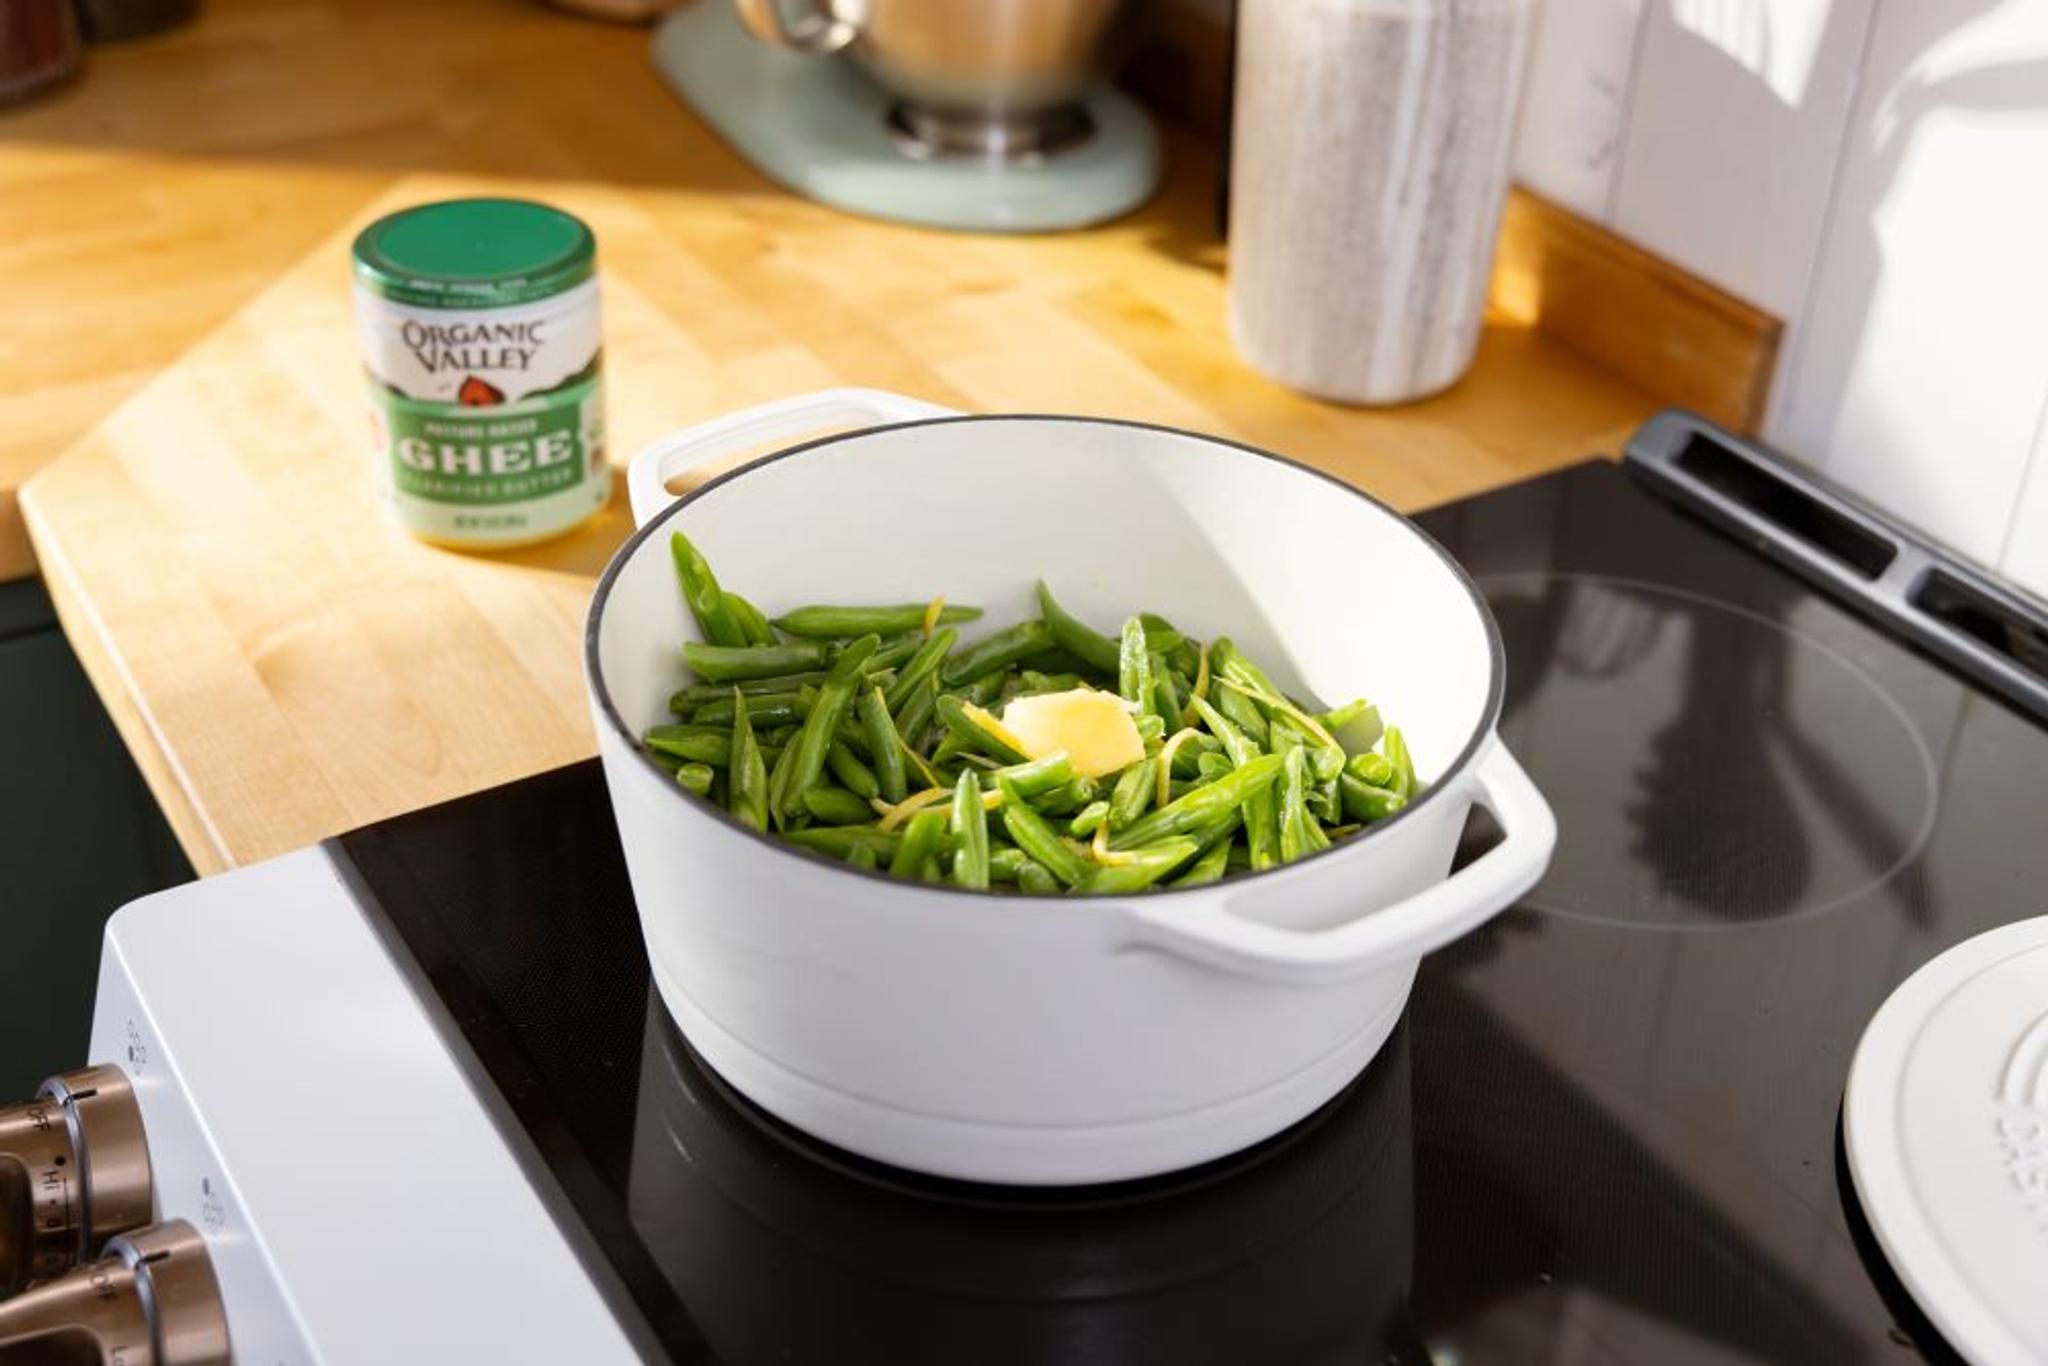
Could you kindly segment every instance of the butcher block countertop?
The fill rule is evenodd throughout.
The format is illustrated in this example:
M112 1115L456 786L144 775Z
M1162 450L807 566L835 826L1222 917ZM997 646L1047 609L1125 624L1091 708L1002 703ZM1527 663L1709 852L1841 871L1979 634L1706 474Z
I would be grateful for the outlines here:
M210 0L200 25L164 40L93 51L85 80L46 102L0 116L0 297L8 301L0 371L0 567L30 573L14 501L73 643L197 868L208 873L278 854L357 825L581 758L593 751L577 649L592 581L630 526L622 496L585 530L536 549L483 558L427 548L389 528L372 495L367 414L350 321L346 244L357 226L392 206L479 190L539 196L585 216L597 231L604 293L611 448L615 464L661 432L744 405L836 384L883 387L971 411L1056 410L1147 419L1226 435L1309 460L1405 509L1421 508L1615 449L1667 393L1623 377L1538 322L1530 280L1501 282L1476 371L1445 396L1383 412L1345 409L1286 392L1244 368L1228 344L1210 151L1171 133L1169 181L1152 206L1107 228L1037 239L958 236L857 221L767 185L675 101L645 61L646 34L500 0Z

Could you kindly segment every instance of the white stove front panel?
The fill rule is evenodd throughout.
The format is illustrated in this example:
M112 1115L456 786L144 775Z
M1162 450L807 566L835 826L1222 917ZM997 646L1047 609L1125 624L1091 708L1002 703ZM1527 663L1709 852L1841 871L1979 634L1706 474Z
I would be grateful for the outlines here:
M246 1366L415 1362L621 1363L641 1360L508 1147L421 1001L361 912L324 850L310 850L142 899L115 914L106 932L90 1060L121 1064L133 1078L149 1141L159 1219L184 1217L204 1232L223 1289L236 1361Z

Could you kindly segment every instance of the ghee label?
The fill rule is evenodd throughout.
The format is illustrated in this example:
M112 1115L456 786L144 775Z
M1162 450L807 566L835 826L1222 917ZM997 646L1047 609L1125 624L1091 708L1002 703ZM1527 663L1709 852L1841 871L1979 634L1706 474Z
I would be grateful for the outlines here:
M357 286L356 310L372 399L382 481L395 513L408 530L429 539L471 546L507 545L538 539L571 527L609 500L610 472L605 459L600 385L601 343L597 280L591 278L559 294L517 305L470 309L414 306Z

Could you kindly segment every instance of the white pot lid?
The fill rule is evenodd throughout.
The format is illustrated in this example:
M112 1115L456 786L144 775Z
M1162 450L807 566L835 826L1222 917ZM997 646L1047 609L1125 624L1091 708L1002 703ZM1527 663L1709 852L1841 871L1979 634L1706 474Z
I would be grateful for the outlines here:
M1844 1104L1844 1142L1857 1193L1882 1251L1917 1302L1951 1345L1976 1364L2048 1362L2048 916L2008 925L1965 941L1926 964L1893 993L1868 1026L1852 1062Z

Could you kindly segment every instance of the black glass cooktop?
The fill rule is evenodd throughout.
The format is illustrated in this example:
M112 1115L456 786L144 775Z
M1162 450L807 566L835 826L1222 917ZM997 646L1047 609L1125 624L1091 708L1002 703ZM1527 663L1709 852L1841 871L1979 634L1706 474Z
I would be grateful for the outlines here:
M601 777L586 764L358 832L338 842L395 943L439 999L564 1227L649 1353L679 1362L1886 1362L1947 1355L1875 1258L1838 1167L1837 1113L1847 1064L1863 1026L1897 982L1945 947L1991 926L2048 911L2041 773L2048 772L2048 730L1752 551L1671 507L1617 466L1591 464L1430 513L1420 520L1479 578L1506 636L1510 690L1503 735L1556 807L1562 834L1553 869L1521 906L1425 961L1405 1023L1355 1086L1305 1123L1250 1153L1171 1179L1069 1193L1024 1193L910 1177L813 1144L738 1100L693 1055L654 1001Z

